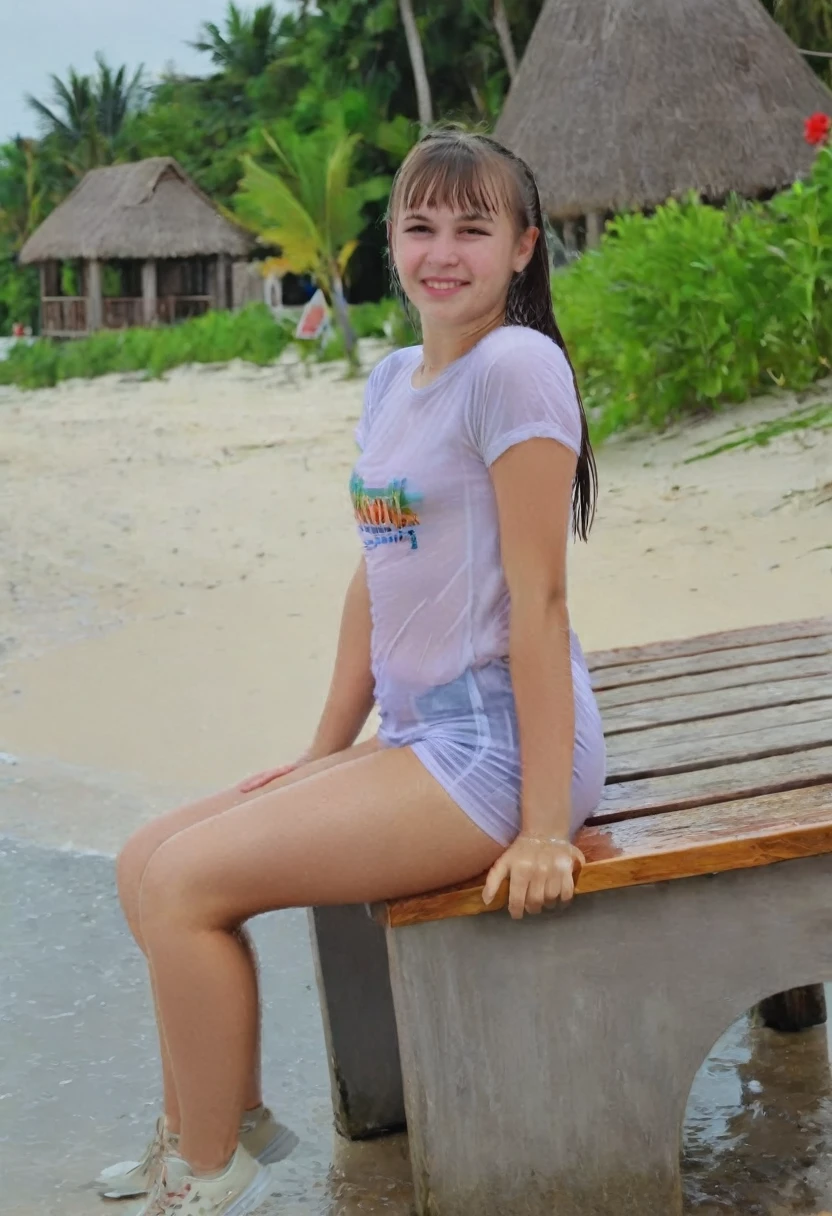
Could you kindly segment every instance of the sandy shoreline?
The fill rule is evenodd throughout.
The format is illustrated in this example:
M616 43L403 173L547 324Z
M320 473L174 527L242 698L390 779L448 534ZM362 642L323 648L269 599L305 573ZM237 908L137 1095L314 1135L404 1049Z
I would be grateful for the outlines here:
M298 752L309 738L328 679L344 587L358 555L346 492L364 381L343 381L340 365L306 372L234 365L221 369L182 369L160 383L113 376L32 393L0 388L0 751L21 762L0 764L0 830L109 850L137 820L168 797L213 787ZM683 460L738 425L757 425L795 407L793 397L768 398L659 437L615 440L600 450L601 505L591 543L572 553L570 594L572 617L586 650L815 615L832 609L832 430L783 435L766 447L735 451L687 466ZM90 793L86 813L39 813L31 791L41 781L44 807L61 781L121 791L132 809Z

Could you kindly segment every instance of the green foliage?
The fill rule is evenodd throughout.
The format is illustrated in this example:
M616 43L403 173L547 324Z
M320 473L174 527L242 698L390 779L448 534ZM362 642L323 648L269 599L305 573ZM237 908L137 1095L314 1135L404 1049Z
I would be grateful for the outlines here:
M9 335L13 324L18 323L31 327L33 331L37 328L39 313L39 281L37 269L30 267L17 267L11 259L0 259L0 335Z
M763 0L764 7L798 47L804 50L827 52L832 44L832 0ZM828 58L808 56L806 61L827 84L832 83L832 64Z
M202 27L200 38L192 44L194 48L210 55L212 62L223 71L243 81L262 74L278 54L279 38L278 22L273 5L269 2L256 8L250 18L234 2L228 4L224 33L214 22L207 22Z
M61 264L60 280L61 294L68 297L76 297L81 294L80 285L79 263L72 261L68 261Z
M173 367L190 363L218 363L238 359L260 365L272 364L291 341L292 325L277 323L264 305L253 305L237 313L213 311L201 317L168 328L103 331L81 340L62 343L43 338L29 345L19 344L13 347L8 358L0 363L0 384L15 384L28 389L47 387L61 381L78 377L90 378L116 372L144 371L151 376L160 376Z
M269 169L251 156L244 157L244 176L234 202L239 220L257 234L263 243L280 249L280 256L269 260L265 267L285 273L309 274L332 302L338 326L343 332L349 362L357 363L356 336L351 324L343 288L344 276L365 223L364 206L387 196L390 179L380 176L355 180L355 154L361 135L347 132L340 118L302 137L288 121L277 122L257 132L255 147L269 158Z
M556 308L599 436L638 422L661 426L682 414L717 408L722 401L739 401L772 387L803 388L828 371L832 340L832 151L820 152L812 176L764 205L734 203L721 210L691 199L661 206L653 216L623 215L611 224L600 248L557 274L553 283Z
M421 340L417 334L398 299L388 297L376 303L365 303L350 306L350 314L352 322L358 337L385 339L394 346L398 347L416 344Z
M289 122L280 121L255 133L254 152L268 158L268 168L251 156L244 157L244 175L235 201L237 216L266 243L281 248L281 268L297 274L310 273L330 292L333 275L344 272L364 225L363 209L368 202L386 197L391 180L384 176L355 180L355 154L361 135L348 133L339 120L306 135L299 134Z
M52 107L27 94L28 105L38 117L52 153L73 177L79 177L89 169L111 163L115 158L116 140L129 114L141 105L144 97L143 70L141 66L128 78L126 65L113 70L99 51L96 55L97 76L82 75L70 67L66 83L56 75L51 75Z

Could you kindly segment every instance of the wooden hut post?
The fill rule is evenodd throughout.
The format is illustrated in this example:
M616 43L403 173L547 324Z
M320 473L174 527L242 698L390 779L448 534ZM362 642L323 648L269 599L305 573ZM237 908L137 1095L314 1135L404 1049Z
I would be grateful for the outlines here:
M228 296L227 274L228 258L224 252L217 255L216 262L215 305L216 309L227 309L229 305Z
M598 247L604 227L604 218L601 212L594 212L587 213L586 220L586 243L587 247L593 249Z
M142 281L143 321L146 326L154 325L157 321L157 265L155 259L146 259L142 265Z
M565 251L569 257L573 257L577 252L577 243L576 226L574 220L567 220L563 222L563 240Z
M38 266L39 276L40 303L39 312L39 333L44 334L46 327L46 310L44 301L48 293L47 286L47 265L42 261Z
M103 306L101 264L97 259L91 259L86 264L86 272L87 289L86 293L87 315L87 330L92 332L101 328L103 323Z

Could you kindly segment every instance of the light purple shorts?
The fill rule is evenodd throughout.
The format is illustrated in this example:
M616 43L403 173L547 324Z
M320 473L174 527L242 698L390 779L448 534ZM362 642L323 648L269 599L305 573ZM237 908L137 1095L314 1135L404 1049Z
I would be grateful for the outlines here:
M409 747L456 803L487 835L507 847L520 830L521 771L516 711L508 663L496 662L468 671L450 683L410 697L406 712L401 711L407 699L397 695L398 712L395 716L381 708L380 742L386 746ZM573 774L571 832L573 836L601 801L605 779L606 760L602 723L583 661L573 664L576 724Z

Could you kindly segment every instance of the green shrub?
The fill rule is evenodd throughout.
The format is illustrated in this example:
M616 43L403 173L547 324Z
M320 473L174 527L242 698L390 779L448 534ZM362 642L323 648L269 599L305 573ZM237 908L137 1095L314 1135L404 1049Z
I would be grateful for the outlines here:
M269 364L279 356L291 340L292 326L287 323L277 323L266 306L257 304L235 313L212 311L201 317L168 327L102 331L87 338L60 343L47 339L40 339L30 345L20 344L13 347L8 358L0 363L0 384L16 384L26 388L48 387L60 381L78 377L90 378L116 372L145 371L150 376L159 376L176 366L189 363L218 363L237 358L259 365Z
M802 388L827 371L832 341L832 153L822 151L810 179L787 190L767 204L745 204L733 199L723 210L692 199L667 204L648 217L639 214L622 216L612 222L600 246L554 276L553 288L557 312L598 437L640 421L658 427L683 414L718 408L721 402L741 400L775 386Z

